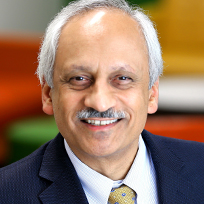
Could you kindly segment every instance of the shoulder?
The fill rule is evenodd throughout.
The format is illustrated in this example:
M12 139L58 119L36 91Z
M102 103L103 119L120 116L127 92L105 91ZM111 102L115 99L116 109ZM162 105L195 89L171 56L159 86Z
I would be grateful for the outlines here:
M168 146L175 149L179 150L183 150L187 148L192 151L204 151L204 143L193 141L178 139L172 137L172 138L170 137L155 135L145 130L142 133L143 139L148 143L158 146L156 145L164 146Z
M177 139L168 137L160 136L152 134L145 130L144 130L142 134L144 140L146 144L152 155L156 158L161 158L161 160L164 160L174 155L174 158L178 158L181 161L187 166L189 166L189 169L195 170L195 166L197 171L199 167L199 169L203 171L204 171L204 143L192 141Z
M204 198L203 194L204 184L204 147L204 143L201 143L193 141L189 141L177 139L154 135L144 130L142 136L149 151L155 168L156 176L157 174L158 186L159 192L163 192L166 197L165 199L167 200L171 197L177 196L181 203L183 197L190 200L188 203L200 203ZM173 193L173 188L177 193ZM171 189L171 192L168 190Z
M17 202L22 201L25 203L31 203L33 202L38 203L37 196L33 196L40 193L38 192L46 187L48 185L43 180L39 178L39 172L44 153L49 143L48 141L48 143L42 146L34 152L28 156L16 162L4 167L0 169L0 200L1 200L5 201L1 203L19 203Z
M28 171L29 173L38 171L40 165L43 157L44 152L49 142L48 142L32 153L24 158L18 161L11 164L0 169L0 173L1 183L5 181L6 179L7 181L9 180L16 176L17 178L19 172L24 172L24 174L25 176Z

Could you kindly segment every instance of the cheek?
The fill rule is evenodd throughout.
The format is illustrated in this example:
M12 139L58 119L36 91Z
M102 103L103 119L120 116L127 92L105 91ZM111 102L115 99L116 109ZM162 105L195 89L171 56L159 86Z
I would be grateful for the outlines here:
M64 90L62 90L59 94L57 100L56 109L55 107L56 113L57 113L63 118L67 121L68 120L75 120L76 116L76 113L80 110L84 108L83 103L83 95L79 92L75 93L70 91Z
M70 132L71 129L73 129L75 121L76 121L76 105L77 103L73 97L69 97L69 94L67 94L63 92L59 92L57 96L56 97L56 101L54 101L54 115L57 126L62 135L65 135Z
M124 96L120 97L123 104L128 109L132 111L130 112L138 112L142 111L146 114L148 106L148 91L141 90L137 90L135 89L131 91L127 91L122 95Z
M132 134L136 134L134 133L140 134L141 132L144 128L146 122L148 109L148 91L140 90L135 90L133 91L128 93L127 91L126 93L122 99L123 106L128 115L128 124L130 128L129 128Z

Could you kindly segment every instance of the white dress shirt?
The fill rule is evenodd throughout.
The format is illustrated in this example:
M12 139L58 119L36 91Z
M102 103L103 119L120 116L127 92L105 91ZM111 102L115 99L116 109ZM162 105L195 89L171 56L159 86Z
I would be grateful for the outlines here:
M149 153L141 136L140 135L139 142L139 148L137 154L131 167L129 171L124 180L114 181L103 175L95 171L79 160L74 154L64 139L65 148L76 171L81 182L83 188L87 197L89 204L107 204L110 192L112 188L116 188L123 184L128 186L133 189L136 193L136 199L135 204L158 204L158 199L156 181L155 171L151 157L150 153Z

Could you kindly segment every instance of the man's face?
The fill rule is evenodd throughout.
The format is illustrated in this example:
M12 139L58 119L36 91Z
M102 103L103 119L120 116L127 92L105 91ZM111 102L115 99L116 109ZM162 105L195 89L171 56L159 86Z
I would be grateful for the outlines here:
M54 114L59 130L66 140L74 153L82 160L86 157L107 157L124 152L136 152L139 135L142 131L145 125L147 113L154 113L157 108L158 87L154 86L151 90L148 90L149 78L148 56L145 42L137 23L127 15L117 10L110 10L101 9L91 11L82 15L74 17L63 29L59 41L54 68L54 74L53 78L54 88L50 89L46 82L43 88L43 110L48 114ZM112 109L125 112L125 118L100 118L94 117L87 119L81 119L77 118L77 112L89 108L91 108L97 111L102 112Z

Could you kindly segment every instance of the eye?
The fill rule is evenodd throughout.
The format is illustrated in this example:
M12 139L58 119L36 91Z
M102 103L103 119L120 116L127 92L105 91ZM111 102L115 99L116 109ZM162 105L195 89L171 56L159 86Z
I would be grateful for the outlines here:
M121 76L117 78L119 79L117 80L124 80L122 81L127 80L125 81L130 80L130 78L126 76Z
M111 83L111 84L117 88L122 89L127 89L131 86L133 81L131 77L120 75L121 76L116 76L112 78Z
M83 89L87 87L89 87L92 82L92 81L89 77L83 76L75 76L71 78L70 77L69 82L72 87L72 88L77 89Z
M76 77L75 78L76 81L81 81L85 80L85 78L80 76L78 76ZM74 79L74 78L73 77L73 79Z
M113 78L112 81L113 83L120 84L128 84L132 82L132 79L130 77L126 76L117 76Z

